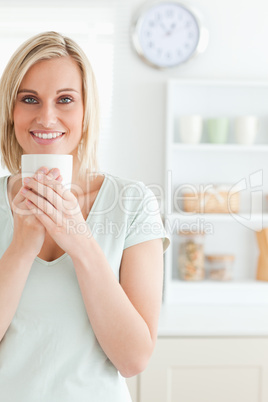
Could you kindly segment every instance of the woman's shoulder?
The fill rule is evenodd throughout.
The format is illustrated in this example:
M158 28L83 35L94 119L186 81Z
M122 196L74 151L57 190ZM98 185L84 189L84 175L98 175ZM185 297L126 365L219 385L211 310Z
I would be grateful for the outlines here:
M150 188L150 187L140 180L130 179L120 176L110 174L106 174L105 177L106 192L104 198L109 199L109 202L112 202L119 208L123 211L127 211L127 214L131 214L136 213L145 207L149 206L154 208L154 210L159 210L159 204L154 193Z
M0 204L1 206L5 205L6 207L7 202L5 201L7 201L6 197L7 193L7 184L9 176L1 176L0 179Z
M8 200L7 186L8 180L10 176L8 175L6 176L4 176L0 177L0 225L4 224L3 223L3 221L9 220L11 215L10 216L11 213L9 199Z
M125 195L130 195L134 193L146 194L150 191L149 187L145 185L143 181L136 179L131 179L121 176L114 175L109 173L105 173L105 181L109 183L109 186L115 190L115 191L119 191Z

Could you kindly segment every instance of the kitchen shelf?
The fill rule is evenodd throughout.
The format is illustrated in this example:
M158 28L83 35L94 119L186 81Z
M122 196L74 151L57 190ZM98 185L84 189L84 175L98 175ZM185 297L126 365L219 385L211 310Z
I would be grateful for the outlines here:
M174 303L185 304L197 304L197 299L199 304L218 304L222 305L229 304L268 304L268 283L255 280L236 280L225 282L205 280L196 282L188 281L174 280L171 286L170 291L176 292L176 297L173 301Z
M268 282L264 281L252 280L240 280L220 281L205 279L201 281L183 281L178 279L174 281L178 289L186 287L190 290L196 291L200 289L213 289L217 291L219 290L226 289L240 290L241 289L245 290L249 292L257 288L258 288L258 291L263 290L266 292L268 291Z
M171 239L171 244L165 255L165 271L164 304L193 305L225 305L268 304L268 285L255 280L259 253L256 232L268 226L268 213L264 198L268 192L268 116L267 108L268 100L268 82L247 82L200 80L173 80L167 82L166 110L165 207L164 217L166 229ZM205 231L204 254L231 254L235 255L233 280L229 282L221 282L205 280L198 282L180 281L177 268L179 237L176 232L185 224L194 231L193 227L212 228L211 234ZM200 114L204 119L223 116L229 118L232 126L232 120L239 115L253 114L259 117L261 123L255 145L247 146L234 143L230 127L228 142L224 144L207 143L205 134L201 143L195 145L180 143L178 133L178 120L180 115ZM194 214L183 212L181 196L181 190L190 185L214 184L241 185L240 200L240 211L236 214Z
M240 153L249 152L268 152L268 144L257 144L250 146L235 144L219 144L201 143L193 145L191 144L174 143L173 142L172 147L176 152L176 150L181 151L191 151L195 152L204 151L209 151L209 152L213 151L222 152L242 152Z
M194 214L193 216L190 212L189 214L185 212L186 213L180 214L181 213L176 214L172 214L167 217L172 220L180 219L184 221L194 221L197 219L204 219L209 221L226 222L230 222L234 221L234 220L233 216L227 213L214 213ZM248 213L244 213L240 212L242 216L248 219L252 218L251 219L257 222L262 221L264 221L268 223L268 213L260 214L262 213L256 213L252 214Z
M248 303L244 304L233 304L231 309L229 305L210 304L181 304L163 305L161 311L159 323L158 335L161 336L201 337L234 336L243 337L247 336L252 337L256 337L268 336L268 323L267 316L268 308L267 304L252 304L250 298L248 298Z
M253 214L240 212L237 214L232 215L227 213L225 215L224 213L218 214L217 213L213 214L209 213L205 214L194 214L183 212L185 213L178 213L170 214L166 216L166 221L173 222L177 220L183 223L186 222L192 222L201 221L215 223L213 222L232 223L236 224L241 223L246 221L250 221L253 223L259 224L268 225L268 213L255 213Z

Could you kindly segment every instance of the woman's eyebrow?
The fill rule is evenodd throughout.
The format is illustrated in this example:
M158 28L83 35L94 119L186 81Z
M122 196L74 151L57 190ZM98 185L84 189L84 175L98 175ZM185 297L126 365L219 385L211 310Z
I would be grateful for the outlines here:
M78 91L72 88L65 88L61 89L56 92L57 94L61 92L70 91L77 92L78 94Z
M17 92L20 93L31 93L33 94L38 95L38 92L33 90L27 89L21 89ZM77 92L78 94L78 91L72 88L65 88L61 89L56 92L57 94L61 92L70 91Z
M38 95L38 93L36 91L28 89L22 89L18 90L18 93L23 93L25 92L30 93L34 93L32 94Z

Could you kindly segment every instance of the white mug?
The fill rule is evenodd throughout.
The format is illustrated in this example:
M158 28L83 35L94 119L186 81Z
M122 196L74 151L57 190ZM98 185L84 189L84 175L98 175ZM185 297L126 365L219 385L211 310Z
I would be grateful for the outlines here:
M48 168L49 170L53 168L58 168L63 179L61 183L68 189L72 188L71 187L72 177L73 159L73 155L53 154L23 154L21 157L21 167L22 179L26 177L33 176L38 169L44 166Z
M256 116L250 115L246 115L248 116L239 116L235 118L234 123L234 132L236 143L243 145L251 145L254 143L256 135L257 135L258 127L258 119Z
M202 116L198 115L185 115L180 117L179 122L179 126L180 138L182 143L192 144L196 144L200 142L203 128L203 121Z

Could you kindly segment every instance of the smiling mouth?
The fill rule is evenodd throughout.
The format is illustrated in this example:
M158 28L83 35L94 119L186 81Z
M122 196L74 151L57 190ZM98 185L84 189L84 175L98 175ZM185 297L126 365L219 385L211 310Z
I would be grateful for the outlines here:
M49 132L45 133L41 132L35 132L31 131L30 134L37 138L44 139L54 139L60 137L66 133L63 132Z

